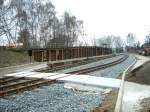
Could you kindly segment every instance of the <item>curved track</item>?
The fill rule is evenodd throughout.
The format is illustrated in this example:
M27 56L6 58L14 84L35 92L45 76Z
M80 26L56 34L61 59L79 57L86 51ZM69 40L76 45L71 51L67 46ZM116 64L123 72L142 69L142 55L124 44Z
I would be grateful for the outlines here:
M68 72L68 74L83 74L96 71L97 70L104 69L118 64L124 61L128 58L128 55L123 55L125 56L117 60L106 64L100 65L97 66L84 69L76 70L78 71Z
M119 55L107 55L109 56L104 56L93 59L88 59L88 58L84 60L79 62L75 62L68 64L63 65L54 67L52 68L47 68L43 70L40 70L40 69L36 71L41 72L56 72L56 71L65 69L78 66L81 65L82 65L94 62L105 59L115 57Z
M47 84L55 83L57 79L49 80L45 80L41 78L26 78L25 76L21 77L14 77L10 76L12 77L4 77L0 78L0 86L1 84L0 88L1 92L0 90L0 97L2 97L13 94L27 90L30 90L34 88L40 87L44 85L49 85ZM128 55L124 55L124 56L117 60L110 63L105 64L96 66L94 67L83 69L77 70L79 71L68 72L68 75L65 76L67 76L73 74L83 74L91 72L98 70L107 68L118 64L124 61L128 58Z

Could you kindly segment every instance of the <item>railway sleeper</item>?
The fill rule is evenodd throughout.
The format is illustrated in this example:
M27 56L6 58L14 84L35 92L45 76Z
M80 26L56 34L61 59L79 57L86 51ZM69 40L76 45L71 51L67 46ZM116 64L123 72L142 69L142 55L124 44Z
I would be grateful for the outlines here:
M48 69L48 72L52 72L60 70L67 68L68 68L80 65L83 64L81 65L85 64L97 61L98 60L106 59L107 58L111 58L115 56L118 56L116 55L112 55L110 56L100 57L95 59L91 59L82 61L77 63L64 65L56 67L55 67L52 69Z
M0 79L0 83L5 81L6 80L13 78L13 76L2 76Z
M80 70L71 72L68 73L70 74L83 74L96 71L97 70L109 67L120 63L124 61L129 57L125 55L124 57L111 63L108 63L106 64L93 67Z
M31 79L29 80L25 80L15 83L4 85L0 87L1 90L5 90L9 89L13 87L21 86L22 85L26 85L31 83L35 83L39 81L42 81L44 79Z
M0 82L1 86L3 83L3 85L9 83L9 82L13 82L19 80L25 79L25 77L13 77L9 79L2 82Z
M0 97L2 97L14 94L22 92L27 90L31 90L35 88L36 88L50 84L54 83L57 81L55 80L43 80L45 81L41 81L36 83L23 86L22 86L15 88L4 91L1 91L0 93Z

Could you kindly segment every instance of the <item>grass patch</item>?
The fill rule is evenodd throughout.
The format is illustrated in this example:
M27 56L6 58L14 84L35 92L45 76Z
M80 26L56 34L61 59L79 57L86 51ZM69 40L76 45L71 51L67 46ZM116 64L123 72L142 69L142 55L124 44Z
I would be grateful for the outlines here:
M21 64L28 63L29 62L29 58L27 52L23 51L19 51L9 50L3 50L5 51L0 51L0 67L4 67L16 65Z

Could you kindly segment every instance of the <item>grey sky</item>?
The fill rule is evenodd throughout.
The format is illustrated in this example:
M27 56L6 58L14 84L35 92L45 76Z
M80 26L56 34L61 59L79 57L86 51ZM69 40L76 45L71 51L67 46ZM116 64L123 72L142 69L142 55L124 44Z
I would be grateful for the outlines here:
M89 38L98 37L102 35L113 35L120 36L123 38L125 38L129 32L130 32L134 33L139 41L142 42L150 29L150 0L51 0L54 5L55 5L58 15L63 15L61 14L65 11L69 11L78 18L84 21L84 25L85 31L88 35Z

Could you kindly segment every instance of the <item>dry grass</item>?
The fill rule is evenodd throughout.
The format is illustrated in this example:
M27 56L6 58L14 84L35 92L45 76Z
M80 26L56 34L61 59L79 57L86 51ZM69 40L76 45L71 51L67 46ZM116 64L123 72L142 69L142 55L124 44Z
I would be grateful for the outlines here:
M105 100L104 101L101 105L101 106L95 108L93 112L114 112L115 107L117 99L118 94L118 90L114 90L112 91L107 95L106 96Z
M27 53L25 52L20 52L14 51L6 50L4 51L0 51L0 67L4 67L16 65L21 64L28 63L29 62L29 58Z

